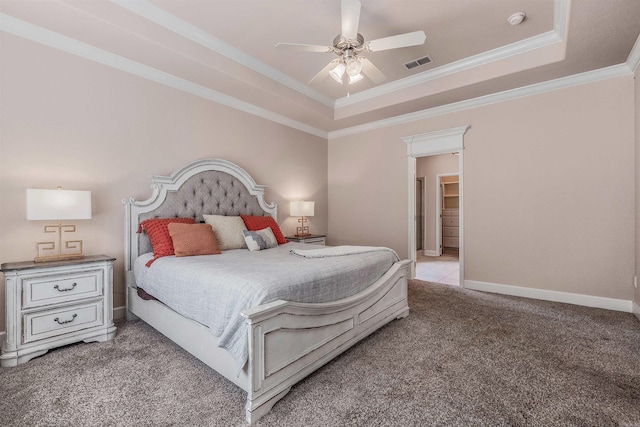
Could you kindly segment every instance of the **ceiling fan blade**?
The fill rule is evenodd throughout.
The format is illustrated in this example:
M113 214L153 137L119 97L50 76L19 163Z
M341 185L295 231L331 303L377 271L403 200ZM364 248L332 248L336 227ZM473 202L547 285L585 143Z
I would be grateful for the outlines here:
M309 52L316 52L325 53L334 51L332 47L316 45L301 44L289 43L277 43L276 48L280 50L296 51Z
M375 83L378 84L385 80L386 80L386 76L370 61L366 58L359 58L362 65L362 73L365 75Z
M360 0L342 0L341 4L342 26L342 36L348 40L353 40L357 39L361 5Z
M322 80L328 76L331 69L336 66L336 64L340 61L337 59L335 59L331 61L319 72L309 81L309 84L313 82L313 81L317 79Z
M374 52L391 49L411 46L424 44L426 37L424 31L417 31L415 32L407 33L373 40L365 43L369 51Z

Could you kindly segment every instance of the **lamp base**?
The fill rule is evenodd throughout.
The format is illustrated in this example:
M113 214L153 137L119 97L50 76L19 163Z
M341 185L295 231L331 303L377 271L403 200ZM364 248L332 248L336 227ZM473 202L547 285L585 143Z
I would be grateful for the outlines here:
M60 255L40 256L34 257L34 262L38 263L43 262L50 262L57 261L70 260L81 259L85 257L83 254L64 254Z
M36 256L34 260L35 263L67 260L80 259L84 258L83 249L83 240L68 240L64 242L67 253L62 253L62 232L76 232L76 225L63 225L61 220L57 225L45 225L44 232L47 233L53 233L57 232L58 236L58 242L51 241L47 242L36 242ZM56 249L56 253L48 255L41 254L52 251ZM75 252L69 252L69 250L75 250Z
M304 224L308 221L305 217L301 217L298 221L302 225L300 227L296 227L296 232L295 237L307 237L311 235L309 227Z

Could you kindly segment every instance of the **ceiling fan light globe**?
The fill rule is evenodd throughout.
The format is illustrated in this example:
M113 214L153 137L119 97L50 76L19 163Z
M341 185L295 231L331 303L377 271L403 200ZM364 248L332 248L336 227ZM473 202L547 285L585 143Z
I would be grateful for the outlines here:
M344 64L340 63L334 68L334 69L329 72L329 75L337 82L341 84L342 84L342 78L344 74L345 70L345 68Z
M349 84L353 84L361 80L362 80L363 76L362 74L358 74L351 76L350 74L349 79Z
M353 58L349 59L346 65L346 71L349 76L357 76L362 70L362 65L360 61L356 58Z

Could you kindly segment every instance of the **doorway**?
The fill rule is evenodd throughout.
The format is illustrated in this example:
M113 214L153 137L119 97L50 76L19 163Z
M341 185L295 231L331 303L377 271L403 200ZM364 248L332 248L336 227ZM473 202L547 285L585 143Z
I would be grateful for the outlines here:
M416 227L416 200L417 158L439 155L448 155L452 157L452 153L457 153L459 182L459 229L458 274L460 286L464 287L464 230L462 226L464 222L464 196L463 192L464 186L464 135L471 126L460 126L460 127L407 136L401 138L407 145L408 173L408 253L412 260L410 277L415 279L417 261L418 257ZM424 246L421 252L424 253ZM429 187L425 184L424 188Z
M456 286L460 286L459 243L459 194L459 171L458 152L420 157L416 158L416 205L417 211L422 210L425 215L416 218L416 230L423 230L422 241L416 241L416 255L415 278L424 281ZM420 187L419 182L425 183Z

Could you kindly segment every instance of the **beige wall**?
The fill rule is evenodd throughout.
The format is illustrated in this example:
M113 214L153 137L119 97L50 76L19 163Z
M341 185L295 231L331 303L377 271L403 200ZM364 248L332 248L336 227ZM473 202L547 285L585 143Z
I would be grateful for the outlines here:
M438 184L436 175L441 174L457 174L459 165L459 157L449 154L438 155L423 157L416 159L416 177L425 177L424 196L425 205L424 214L424 240L423 249L427 251L436 251L436 220L438 213L436 211L436 201L437 193L436 188Z
M59 184L66 189L92 190L93 216L91 220L77 221L79 238L84 239L85 254L108 254L118 258L115 273L115 307L124 305L123 237L124 209L121 199L132 196L143 201L151 195L149 175L171 173L188 162L202 157L219 157L236 163L251 173L257 183L268 186L265 199L279 204L279 221L285 234L295 231L295 219L288 216L288 200L303 198L316 201L315 217L309 219L312 231L327 232L327 145L325 139L312 136L107 67L78 57L2 33L2 51L0 147L0 263L33 259L35 242L42 239L43 221L25 221L24 194L26 188L54 188ZM4 279L0 291L0 331L4 330Z
M329 226L331 241L338 243L389 245L406 258L408 249L407 212L408 193L406 148L400 137L467 125L471 126L465 135L464 176L465 279L469 280L630 300L633 296L632 278L634 273L634 80L630 75L454 113L329 141Z

